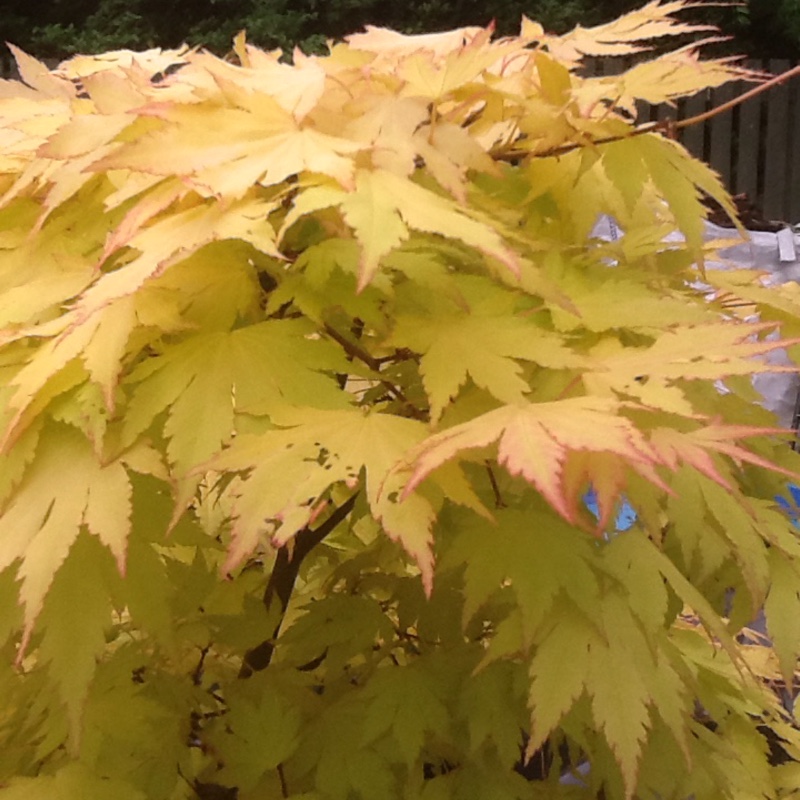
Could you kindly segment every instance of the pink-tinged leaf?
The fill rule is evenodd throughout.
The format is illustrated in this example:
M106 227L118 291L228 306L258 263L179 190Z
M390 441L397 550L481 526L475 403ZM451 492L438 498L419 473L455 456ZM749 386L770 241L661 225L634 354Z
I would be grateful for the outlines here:
M573 453L565 466L564 477L565 493L569 503L574 505L585 492L587 485L591 484L596 497L599 514L594 534L599 535L608 530L617 512L620 497L628 482L628 463L612 453L582 451ZM657 475L648 477L655 485L659 485L660 480ZM637 468L637 472L641 473L641 468ZM660 487L666 489L666 484Z
M83 79L113 71L118 75L122 73L131 79L131 72L136 80L141 72L146 73L148 85L152 76L178 64L187 64L189 59L196 53L196 49L190 49L188 45L183 45L174 49L151 48L147 50L135 51L128 49L119 49L91 55L77 55L60 63L56 73L71 78Z
M640 465L647 470L657 461L656 456L636 427L619 413L620 403L599 398L583 397L538 404L505 406L432 436L418 447L413 458L412 475L404 491L405 497L435 469L462 451L498 442L498 460L513 475L521 475L539 491L557 511L569 521L573 521L574 513L565 494L562 473L564 462L572 451L612 452L636 469Z
M651 433L651 442L665 464L674 470L680 461L689 464L718 484L726 488L731 488L728 481L720 474L714 462L713 453L727 456L737 464L748 463L785 475L796 480L800 480L800 474L775 464L740 446L736 440L758 436L787 436L788 432L784 429L713 423L688 433L683 433L673 429L657 428Z
M673 471L677 469L682 461L721 485L730 489L730 484L720 473L711 454L688 436L674 429L657 428L651 432L651 443L660 456L661 460Z
M400 544L418 566L426 594L430 597L433 587L434 565L432 529L437 517L437 508L421 493L414 493L404 497L401 492L404 476L402 472L389 472L379 491L370 502L372 512L390 538Z
M738 425L729 425L715 422L690 432L683 433L673 429L656 428L651 435L651 442L659 454L659 458L671 469L676 469L680 460L689 464L723 487L730 488L729 483L719 472L713 460L714 453L729 457L735 464L749 463L784 475L795 480L800 480L800 473L780 466L740 446L736 440L752 437L787 437L789 433L787 429Z
M8 46L14 57L22 80L29 86L46 96L72 98L76 93L76 89L70 81L52 74L45 64L32 57L14 45L9 43Z
M111 115L128 112L145 104L147 96L127 76L108 69L103 69L89 75L81 76L80 80L98 112L103 115Z
M107 238L103 254L101 259L105 260L113 252L128 244L132 237L141 230L144 225L154 217L165 210L177 200L182 199L188 192L188 188L178 181L167 179L148 191L126 214L122 221Z
M426 428L422 423L389 414L365 414L359 409L331 410L287 407L273 411L271 420L282 427L256 436L237 437L226 450L206 465L214 471L249 472L248 476L231 484L228 493L233 503L233 542L224 568L231 571L267 534L277 546L284 546L304 526L308 524L320 500L337 484L354 488L365 475L367 500L375 517L383 522L387 534L401 543L418 564L428 588L432 579L431 528L436 513L424 496L400 500L399 485L385 483L396 464L423 438Z

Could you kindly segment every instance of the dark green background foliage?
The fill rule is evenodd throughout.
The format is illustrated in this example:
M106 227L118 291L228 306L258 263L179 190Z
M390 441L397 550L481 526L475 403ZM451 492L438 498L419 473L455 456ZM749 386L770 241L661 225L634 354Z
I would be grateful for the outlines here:
M149 0L4 0L0 20L0 40L11 41L38 57L56 57L115 49L177 46L183 42L204 45L218 53L225 53L235 32L246 27L250 40L264 47L290 47L298 43L307 50L320 49L326 37L337 38L373 23L408 32L441 30L470 24L484 25L494 19L500 33L516 32L523 12L554 32L564 32L579 23L586 26L597 24L643 4L645 0L431 0L408 0L399 3L382 0ZM699 21L716 24L734 39L729 49L755 57L800 57L800 0L748 0L738 7L696 9L688 13Z

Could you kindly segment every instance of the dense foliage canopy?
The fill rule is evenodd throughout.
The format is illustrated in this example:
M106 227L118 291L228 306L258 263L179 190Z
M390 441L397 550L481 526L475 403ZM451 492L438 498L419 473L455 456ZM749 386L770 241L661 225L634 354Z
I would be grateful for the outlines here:
M197 798L327 800L796 799L800 738L779 688L792 687L800 642L800 542L785 482L800 479L800 458L752 390L752 374L773 369L758 356L800 342L798 285L767 288L756 271L703 271L715 248L703 239L706 197L734 210L716 176L661 130L635 128L637 102L661 103L733 80L760 80L729 60L701 60L693 47L679 47L612 77L580 77L584 56L640 52L643 39L709 33L674 18L682 2L649 5L606 26L552 37L527 17L515 37L497 38L480 26L414 37L375 27L318 57L295 52L292 64L237 37L230 59L187 49L77 57L53 72L17 49L23 81L0 85L0 800L186 800ZM771 642L754 642L739 632L763 607ZM606 241L592 232L602 213L616 218L621 235ZM617 512L627 500L637 519L617 526Z

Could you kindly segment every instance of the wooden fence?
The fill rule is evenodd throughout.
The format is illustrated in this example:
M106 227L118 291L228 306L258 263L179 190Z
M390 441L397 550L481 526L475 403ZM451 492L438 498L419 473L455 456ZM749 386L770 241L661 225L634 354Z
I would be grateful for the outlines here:
M680 139L691 152L711 165L721 176L729 190L735 194L744 192L763 211L765 218L800 223L800 77L774 88L719 116L681 131ZM716 90L700 93L678 102L676 107L660 106L646 108L642 113L643 118L652 120L670 117L677 120L693 116L729 100L750 88L752 84L730 83ZM749 61L746 66L776 74L787 71L793 64L786 60ZM612 74L620 69L619 61L611 59L589 62L591 74ZM0 65L0 76L7 78L17 77L13 63L4 60ZM51 68L58 62L46 61Z
M745 193L764 212L765 218L800 223L800 77L777 86L710 120L681 130L678 137L692 153L708 163L719 173L728 189L734 194ZM694 116L726 102L752 88L754 84L733 82L679 101L675 107L663 105L642 109L642 121L670 118L679 120ZM748 68L781 74L795 65L787 60L747 61ZM613 60L589 62L591 74L613 74L620 69Z

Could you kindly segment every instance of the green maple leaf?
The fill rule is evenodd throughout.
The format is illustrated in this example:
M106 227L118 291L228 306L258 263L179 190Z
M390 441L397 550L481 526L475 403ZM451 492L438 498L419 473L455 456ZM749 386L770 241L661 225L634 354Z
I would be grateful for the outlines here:
M168 673L151 668L140 646L129 642L122 646L107 650L104 658L99 662L83 712L79 762L101 774L126 780L149 798L169 798L184 781L175 768L176 763L186 762L185 721L174 712L179 708L189 709L193 687L175 681Z
M236 411L262 414L271 409L289 404L310 404L320 407L340 407L349 404L349 398L324 371L347 371L347 363L337 348L327 342L307 338L314 329L304 320L274 320L227 332L198 334L170 348L161 356L148 360L130 374L129 383L135 385L124 423L124 438L131 443L163 410L169 409L164 431L169 440L167 452L171 460L183 474L200 465L220 451L233 436Z
M0 649L4 646L14 632L18 630L22 621L21 609L18 604L18 587L15 582L15 575L12 567L0 572Z
M250 320L256 316L262 291L252 262L257 254L241 241L227 240L209 244L144 285L133 297L139 325L157 328L160 332L199 329L206 331L230 329L236 327L240 320Z
M5 800L53 800L60 798L113 797L118 800L146 800L146 795L126 782L94 773L78 761L74 761L61 768L55 775L44 775L34 778L19 777L14 779L0 790L0 796Z
M773 641L773 645L779 660L781 671L785 680L791 680L796 670L800 639L800 616L797 612L800 599L800 575L794 561L790 562L773 551L769 551L767 555L769 562L770 586L765 605L768 629Z
M123 594L127 608L134 622L169 646L174 646L175 618L180 615L172 604L174 589L168 570L168 559L161 550L165 543L165 534L169 527L174 508L172 494L168 485L150 476L133 474L131 479L133 494L132 530L128 540L128 546ZM190 594L184 586L180 586L182 598L187 598ZM173 543L180 534L180 530L173 530L171 536Z
M325 654L325 666L327 674L335 676L344 670L348 662L355 658L370 660L375 644L391 641L394 637L393 628L377 602L370 597L344 595L335 593L309 604L281 637L280 644L288 659L299 666L311 662Z
M535 638L537 630L548 617L558 593L565 592L585 613L590 613L597 601L598 580L591 566L593 558L591 539L584 533L566 524L543 505L533 502L535 512L504 509L496 513L496 524L487 528L485 520L465 512L454 514L459 534L442 558L441 567L450 570L464 564L464 595L463 624L467 623L501 586L509 583L516 597L522 616L523 637L528 642Z
M403 761L410 766L416 763L422 751L428 735L446 737L450 723L450 713L443 701L441 681L419 661L409 665L398 667L389 667L379 670L371 679L366 691L367 709L363 727L363 744L369 744L385 733L390 733Z
M631 606L641 622L651 632L663 630L666 624L669 605L669 596L656 565L644 554L639 536L632 532L628 535L615 537L602 551L602 570L612 574L628 592ZM698 510L694 508L695 522Z
M277 288L270 293L267 312L277 311L285 302L291 302L309 318L320 324L333 322L333 312L341 309L348 319L361 319L368 328L380 331L386 327L385 297L392 292L390 276L383 274L377 275L370 285L360 292L356 293L359 258L359 249L356 240L332 238L308 247L297 259L294 270L283 278Z
M756 521L748 510L737 503L731 502L728 492L716 482L700 477L699 481L708 511L708 516L715 521L722 537L726 540L741 570L751 601L751 615L755 617L765 598L771 579L769 553Z
M547 301L553 318L553 324L559 330L572 330L582 326L588 330L601 332L623 328L638 328L649 332L655 326L661 327L668 321L672 324L699 324L708 320L708 308L688 303L685 294L672 293L660 288L657 293L649 286L626 279L603 275L600 270L608 271L607 264L602 264L594 269L566 267L555 278L559 289L569 300L571 308L565 308L565 303L557 298ZM597 254L610 259L619 260L620 254L609 246L597 249ZM624 297L626 313L620 316L618 305ZM616 249L622 249L627 234ZM663 237L664 231L660 229L654 233ZM586 367L592 368L591 358Z
M557 615L551 615L551 623L541 636L530 664L530 684L529 704L531 711L531 732L528 748L529 755L537 750L584 693L589 675L589 665L588 654L591 647L599 645L601 641L599 631L589 620L570 603L560 603Z
M70 729L70 742L74 751L80 738L82 710L98 660L106 646L105 633L111 622L111 604L109 596L109 574L114 574L106 551L84 534L77 539L50 586L39 621L44 632L37 656L48 665L62 701L67 706Z
M454 301L435 304L436 296L427 302L432 308L425 308L415 313L398 313L390 342L393 346L408 348L422 355L420 366L424 385L430 401L432 421L437 422L445 408L468 378L502 402L509 403L521 402L531 388L523 376L521 360L556 369L580 368L584 360L566 346L561 336L547 332L514 310L517 299L511 292L498 292L494 285L481 279L462 277L450 290L458 293Z
M715 173L700 160L691 158L683 146L676 141L660 136L636 136L631 151L638 150L652 181L666 201L681 231L686 237L687 246L702 267L703 261L703 241L705 210L701 201L701 192L707 194L720 204L732 220L737 220L737 215L730 196L721 186Z
M350 695L346 695L337 702L324 710L307 730L306 739L307 746L316 750L319 754L315 764L315 785L322 795L333 800L348 800L355 795L362 800L395 800L397 791L396 778L387 759L374 748L363 744L363 729L364 711Z
M646 676L653 676L657 666L652 656L649 642L637 624L626 601L617 595L608 595L602 602L604 636L591 644L588 649L587 691L591 695L593 716L596 724L603 732L614 754L623 776L627 797L631 797L635 789L639 762L650 725L650 711L651 695Z
M281 696L279 685L259 680L257 687L251 685L228 697L225 729L217 731L212 740L225 765L220 777L225 782L237 786L243 791L251 791L263 776L291 757L300 742L301 715L297 707L288 699Z

